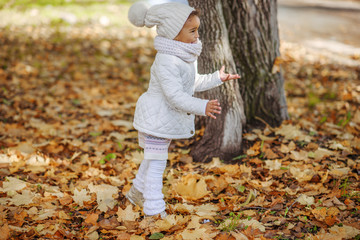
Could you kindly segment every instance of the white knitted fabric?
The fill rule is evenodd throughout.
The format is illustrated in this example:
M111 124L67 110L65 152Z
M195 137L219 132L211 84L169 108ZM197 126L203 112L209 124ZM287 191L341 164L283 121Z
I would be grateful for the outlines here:
M133 181L133 185L136 189L142 193L144 193L145 185L145 179L149 164L149 160L145 159L143 159L141 163L138 171L136 175L136 177Z
M162 4L158 4L150 7L148 3L142 2L137 2L132 5L129 10L128 14L128 18L130 22L136 26L141 27L145 26L150 28L157 25L157 31L158 35L170 39L174 39L178 35L189 16L195 9L187 5L175 2L166 3Z
M174 40L171 40L160 36L156 36L154 42L154 46L156 50L160 53L172 55L176 56L182 59L183 61L191 63L195 62L200 54L201 54L202 48L202 44L200 40L197 41L197 43L186 43Z
M135 179L133 181L133 185L136 189L142 193L145 200L143 212L147 215L154 215L163 212L165 209L164 195L162 194L163 180L163 175L166 165L168 154L168 149L171 139L161 138L156 137L146 134L139 132L139 144L144 150L144 157L143 161L142 161Z
M145 185L143 195L145 200L144 204L144 208L143 210L146 215L153 215L158 214L165 211L165 201L163 200L164 196L162 192L163 184L163 174L166 167L166 160L146 160L149 161L148 165L148 169L145 178Z

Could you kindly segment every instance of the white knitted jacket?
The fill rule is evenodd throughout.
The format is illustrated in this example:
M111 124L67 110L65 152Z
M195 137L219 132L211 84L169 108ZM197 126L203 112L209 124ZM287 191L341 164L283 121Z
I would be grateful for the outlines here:
M136 107L133 125L139 131L158 137L173 139L177 139L188 138L194 135L195 131L194 121L195 115L205 115L206 106L209 101L193 97L194 91L204 91L213 88L222 84L219 75L219 71L206 75L197 75L196 62L186 62L177 56L158 52L151 68L151 77L148 89L138 100Z

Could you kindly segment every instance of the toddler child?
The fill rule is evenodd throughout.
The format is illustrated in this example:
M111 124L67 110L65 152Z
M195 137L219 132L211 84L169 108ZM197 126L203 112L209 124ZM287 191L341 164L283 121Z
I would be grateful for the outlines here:
M157 52L154 62L151 68L151 76L148 89L137 101L133 125L138 130L139 144L144 150L144 157L132 186L126 196L129 201L142 207L146 216L160 215L163 219L166 215L164 197L162 193L163 181L163 176L168 156L168 148L172 139L192 138L195 132L194 119L196 115L208 116L215 119L215 114L221 114L221 108L218 100L206 100L193 97L194 92L208 90L217 86L228 80L239 78L237 74L233 75L224 73L224 66L213 74L203 75L197 74L196 61L202 50L202 45L199 39L198 29L200 25L199 12L187 5L173 2L156 5L150 7L144 2L137 2L130 7L128 15L130 22L139 27L157 27L157 35L154 40L154 46Z

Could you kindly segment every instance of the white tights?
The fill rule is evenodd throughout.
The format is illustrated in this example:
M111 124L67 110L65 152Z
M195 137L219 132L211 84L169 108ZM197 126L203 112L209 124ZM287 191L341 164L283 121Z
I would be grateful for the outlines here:
M144 208L143 210L146 215L154 215L163 212L165 208L164 196L162 192L163 182L163 175L166 165L167 160L154 160L144 159L141 164L138 172L133 182L134 187L141 192L142 192L145 200L144 204Z

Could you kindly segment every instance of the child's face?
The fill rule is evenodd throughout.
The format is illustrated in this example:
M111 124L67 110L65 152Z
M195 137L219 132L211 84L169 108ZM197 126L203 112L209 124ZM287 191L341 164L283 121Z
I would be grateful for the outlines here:
M194 15L195 16L191 16L185 23L183 27L179 33L174 39L175 40L186 43L196 43L198 38L199 38L198 29L200 25L200 20L198 16Z

